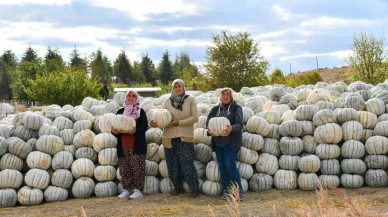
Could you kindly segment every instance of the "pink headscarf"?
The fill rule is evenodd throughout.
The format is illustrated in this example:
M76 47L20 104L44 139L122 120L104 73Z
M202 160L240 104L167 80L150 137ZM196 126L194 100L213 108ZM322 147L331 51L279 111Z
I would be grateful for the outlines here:
M136 120L140 115L140 106L139 97L136 91L134 90L129 90L126 95L126 97L127 97L129 93L131 93L137 96L136 102L133 105L127 104L126 98L125 100L123 104L124 110L123 115L126 116L131 117Z

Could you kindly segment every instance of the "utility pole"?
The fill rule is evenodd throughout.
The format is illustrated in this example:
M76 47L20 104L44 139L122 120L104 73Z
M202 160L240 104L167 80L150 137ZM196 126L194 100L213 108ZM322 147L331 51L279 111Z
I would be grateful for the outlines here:
M291 75L291 62L290 64L290 68L289 75Z
M316 59L317 69L319 71L318 63L318 59L316 55Z

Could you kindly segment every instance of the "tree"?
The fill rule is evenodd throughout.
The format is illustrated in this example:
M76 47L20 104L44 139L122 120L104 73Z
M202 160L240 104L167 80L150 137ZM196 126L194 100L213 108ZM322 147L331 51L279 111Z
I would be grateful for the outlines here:
M198 68L195 64L192 63L192 61L189 56L188 53L184 52L182 52L178 55L177 55L173 64L173 67L174 77L179 78L181 78L184 71L189 69L186 68L192 68L194 77L195 76L197 76L200 74Z
M96 53L92 53L91 58L92 56L92 60L90 65L91 67L91 76L93 79L98 77L104 85L110 86L111 78L111 74L112 68L109 61L105 56L104 58L100 49L98 49Z
M120 54L118 56L114 63L113 72L114 75L118 77L119 81L118 83L123 83L129 85L130 85L133 80L132 66L131 65L124 50L122 50Z
M5 63L1 58L0 60L0 99L4 99L8 100L12 99L12 91L11 87L12 83L12 76L10 70L11 72L11 67Z
M153 62L148 55L148 54L144 55L143 55L141 63L141 68L142 72L146 79L146 82L151 83L154 85L156 84L156 73L155 66Z
M50 73L54 71L63 70L61 69L65 66L65 62L63 60L62 56L58 53L58 49L52 50L50 46L49 45L46 55L44 59L44 64L45 72Z
M12 88L11 88L17 77L16 71L17 69L17 59L14 53L10 50L6 50L0 58L0 99L2 99L11 100L12 98Z
M3 62L12 68L16 69L18 62L18 60L14 53L10 50L6 50L0 58Z
M172 67L172 63L169 58L169 52L167 51L163 53L162 61L159 64L158 70L159 72L160 77L160 81L165 85L169 83L169 82L173 80L174 76Z
M272 84L285 84L285 78L282 71L280 69L276 68L271 74L269 77L269 83Z
M387 77L385 73L386 69L385 63L387 52L385 49L385 40L383 36L376 38L371 31L369 35L362 29L358 34L356 33L354 34L353 41L349 48L354 52L346 58L346 62L352 67L354 71L352 75L352 81L358 80L373 84L377 84Z
M28 47L22 57L22 59L18 66L16 74L16 78L15 82L11 85L12 90L13 98L17 100L29 100L29 96L25 93L24 89L30 87L29 80L30 79L34 80L37 76L42 74L44 70L43 70L41 62L41 58L37 55L37 52L30 47Z
M146 81L146 79L142 71L142 68L141 63L137 62L139 61L134 61L133 66L133 80L135 84L139 84L147 82Z
M228 35L224 29L219 35L213 35L212 39L213 45L207 47L206 56L205 67L212 81L212 88L229 87L235 90L239 90L244 86L256 86L265 84L267 78L265 73L269 66L269 64L260 53L259 43L254 41L247 32L239 32L235 35Z
M99 91L103 88L103 84L100 81L99 77L91 78L84 73L86 72L79 70L74 70L70 68L66 67L61 71L55 71L44 76L38 75L35 80L31 79L28 81L30 85L29 87L25 87L24 90L27 94L29 98L38 102L42 104L57 104L61 106L67 104L76 105L80 105L83 99L87 96L97 98L99 94Z
M22 60L20 61L34 62L38 60L39 58L36 51L31 48L31 46L29 46L26 50L22 57Z
M74 69L75 70L80 70L85 72L86 74L87 70L87 62L83 57L82 59L78 53L76 46L75 47L71 54L70 55L70 67Z

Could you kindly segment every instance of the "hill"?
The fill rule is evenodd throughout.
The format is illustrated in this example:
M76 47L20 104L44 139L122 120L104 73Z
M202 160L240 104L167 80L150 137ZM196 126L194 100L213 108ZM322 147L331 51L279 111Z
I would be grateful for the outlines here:
M330 69L319 69L319 73L323 81L329 83L329 84L335 82L339 81L343 81L344 80L340 78L341 71L345 72L345 74L349 74L352 72L352 68L348 66L342 66L342 67ZM293 77L295 76L299 76L303 74L307 74L315 71L317 70L310 70L306 71L293 74L289 75Z

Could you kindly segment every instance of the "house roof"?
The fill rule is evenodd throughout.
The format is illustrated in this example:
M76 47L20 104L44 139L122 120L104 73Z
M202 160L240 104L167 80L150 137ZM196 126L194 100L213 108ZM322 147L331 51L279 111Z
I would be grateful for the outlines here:
M157 87L146 87L144 88L114 88L114 92L126 92L130 89L133 89L138 92L156 92L161 90L161 88Z

